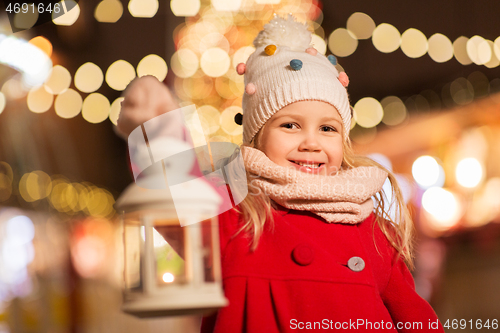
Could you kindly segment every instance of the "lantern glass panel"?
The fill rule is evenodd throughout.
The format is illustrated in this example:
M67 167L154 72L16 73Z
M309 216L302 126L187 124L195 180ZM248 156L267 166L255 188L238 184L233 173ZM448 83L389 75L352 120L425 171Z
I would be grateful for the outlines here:
M124 276L125 274L125 288L131 290L142 290L141 269L142 255L144 247L144 240L141 236L141 227L139 221L135 219L127 219L124 224L124 231L125 269Z
M156 280L157 286L167 286L173 284L184 284L188 282L186 271L186 253L185 228L181 227L178 221L156 219L154 222L153 235Z

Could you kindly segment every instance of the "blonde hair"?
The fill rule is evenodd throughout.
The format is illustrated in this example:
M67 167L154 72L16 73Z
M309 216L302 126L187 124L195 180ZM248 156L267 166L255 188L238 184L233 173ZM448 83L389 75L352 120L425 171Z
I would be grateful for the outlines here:
M413 234L413 222L409 211L403 199L402 192L393 173L378 163L367 157L354 154L350 140L343 140L343 154L342 169L346 169L364 166L373 166L381 169L387 172L392 190L392 202L386 208L387 196L382 188L374 197L376 222L390 243L403 258L409 268L413 270L413 253L412 255L413 244L412 240ZM244 231L251 239L249 248L253 251L257 248L260 236L261 236L266 225L270 224L269 228L273 228L274 222L272 211L276 208L276 204L260 190L255 188L251 185L252 177L247 170L247 178L249 194L239 205L235 210L241 214L245 223L236 234ZM265 123L250 143L243 146L248 146L259 149L260 144L259 140L266 125ZM395 213L395 221L392 220L388 213L389 209L393 209Z

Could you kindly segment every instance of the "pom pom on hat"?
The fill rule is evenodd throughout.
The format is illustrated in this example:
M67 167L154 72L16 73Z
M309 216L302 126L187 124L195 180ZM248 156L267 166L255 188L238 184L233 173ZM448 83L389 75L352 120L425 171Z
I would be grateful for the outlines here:
M274 53L275 53L277 49L276 45L271 44L271 45L266 46L265 51L266 54L269 55L274 55Z
M282 18L277 16L264 26L264 30L262 30L254 40L254 45L256 48L269 45L285 46L294 51L303 51L309 47L311 42L311 33L307 30L307 26L305 24L295 21L294 17L289 14L287 18Z
M246 65L243 63L239 63L236 68L236 70L239 75L243 75L245 73L246 69Z
M314 56L317 54L317 50L313 47L310 47L306 49L306 53L310 54Z
M250 95L252 95L256 92L256 88L254 84L252 83L248 83L245 88L245 92Z
M293 59L290 61L290 65L292 69L296 70L300 70L302 68L303 64L301 60L297 59Z
M334 55L330 55L327 57L330 62L334 65L337 65L337 60L335 56Z
M346 73L345 72L341 72L339 75L339 78L338 78L341 83L344 87L347 87L349 83L349 79Z

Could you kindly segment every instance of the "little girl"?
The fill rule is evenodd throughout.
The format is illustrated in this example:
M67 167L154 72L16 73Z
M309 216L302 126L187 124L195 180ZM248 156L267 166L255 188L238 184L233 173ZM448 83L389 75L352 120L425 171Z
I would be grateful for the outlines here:
M275 17L253 41L256 49L245 64L238 65L237 72L245 75L245 93L243 97L243 143L241 150L248 178L248 195L238 206L219 215L223 286L229 305L202 321L201 332L291 332L297 330L335 330L403 332L444 332L434 310L415 291L413 279L407 267L412 267L411 240L412 221L393 175L383 167L367 158L354 155L348 140L352 114L346 89L349 81L345 73L338 73L334 56L326 57L310 46L311 36L305 25L297 22L291 17L286 18ZM392 221L386 212L389 207L384 207L382 186L388 176L392 186L396 218ZM117 127L124 132L148 119L131 116L126 107L127 97Z

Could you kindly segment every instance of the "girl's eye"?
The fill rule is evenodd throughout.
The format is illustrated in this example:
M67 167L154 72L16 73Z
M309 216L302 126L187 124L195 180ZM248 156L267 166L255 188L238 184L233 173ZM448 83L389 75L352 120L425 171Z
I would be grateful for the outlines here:
M280 126L288 129L293 129L295 125L296 128L298 126L294 123L285 123Z
M328 132L337 132L337 131L334 127L330 126L322 126L321 129Z

